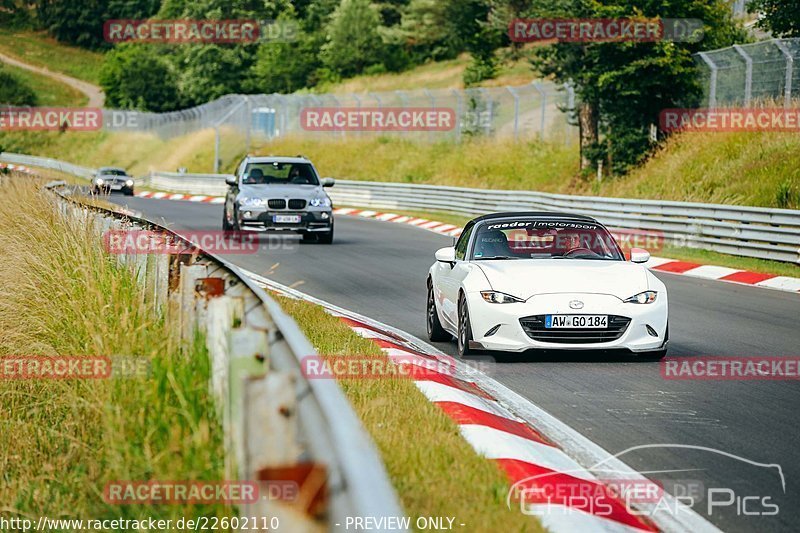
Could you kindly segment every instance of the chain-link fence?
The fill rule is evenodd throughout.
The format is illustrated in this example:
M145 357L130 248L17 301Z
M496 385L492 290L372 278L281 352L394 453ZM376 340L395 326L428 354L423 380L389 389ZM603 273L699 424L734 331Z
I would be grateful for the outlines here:
M230 95L194 108L168 113L130 113L124 124L125 129L156 134L162 138L167 139L207 129L214 129L216 159L224 158L227 146L238 146L239 152L246 147L248 151L253 140L262 141L289 135L300 135L313 138L336 138L371 135L390 135L427 141L436 140L459 141L466 137L483 136L529 139L537 138L569 143L577 138L577 129L569 119L569 111L574 105L574 90L568 86L559 86L549 82L535 82L524 86L465 89L424 89L403 91L337 94L320 94L304 93L288 95ZM336 128L331 131L320 131L308 128L301 118L303 111L310 109L347 110L369 109L373 110L446 109L456 118L451 128L414 130L400 128L393 131L372 131Z
M757 101L773 101L790 108L792 99L800 98L800 38L792 39L775 39L751 44L737 45L727 48L699 53L695 56L700 68L705 95L705 107L713 108L719 106L748 106Z

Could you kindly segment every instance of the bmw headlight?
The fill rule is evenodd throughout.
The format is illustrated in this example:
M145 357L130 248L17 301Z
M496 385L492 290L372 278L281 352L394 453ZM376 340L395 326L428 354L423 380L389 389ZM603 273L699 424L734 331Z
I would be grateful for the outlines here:
M126 179L125 185L128 187L132 187L134 185L134 181L132 179L128 179L127 181Z
M241 206L250 207L257 207L263 205L264 203L263 199L259 198L240 197L239 202Z
M486 302L499 304L514 303L523 302L524 300L501 292L495 291L481 291L481 295Z
M330 197L324 196L314 198L309 202L310 206L315 207L331 207L331 202Z
M95 179L95 184L98 186L102 186L104 182L103 179L99 178Z
M657 295L657 291L644 291L628 298L624 300L625 303L646 304L653 303L656 299Z

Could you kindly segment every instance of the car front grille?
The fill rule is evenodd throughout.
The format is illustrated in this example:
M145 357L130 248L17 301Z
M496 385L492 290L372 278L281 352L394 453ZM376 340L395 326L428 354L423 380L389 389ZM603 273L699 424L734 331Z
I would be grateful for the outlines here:
M535 315L526 317L520 319L520 323L528 336L535 341L560 344L585 344L610 342L620 338L624 333L631 322L631 318L614 315L608 315L608 327L604 329L574 328L564 329L566 328L549 329L545 328L545 315Z
M285 209L286 207L286 200L282 199L269 199L268 202L268 207L271 209Z
M307 201L303 199L291 199L288 201L288 205L289 209L296 210L300 210L305 208L307 203Z

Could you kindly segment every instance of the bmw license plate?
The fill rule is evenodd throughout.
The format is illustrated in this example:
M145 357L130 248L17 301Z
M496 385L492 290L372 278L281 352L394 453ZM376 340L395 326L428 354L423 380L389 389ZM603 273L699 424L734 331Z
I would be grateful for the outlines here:
M111 185L110 188L112 190L120 190L122 189L122 185Z
M301 223L301 215L273 215L273 223Z
M608 315L545 315L545 329L570 328L583 328L602 329L608 327Z

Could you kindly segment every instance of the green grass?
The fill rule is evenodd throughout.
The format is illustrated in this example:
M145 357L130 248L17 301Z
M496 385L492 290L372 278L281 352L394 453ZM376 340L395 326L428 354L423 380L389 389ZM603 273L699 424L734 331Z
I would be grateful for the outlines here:
M46 68L95 84L99 83L99 73L103 60L103 54L60 43L43 32L38 32L4 29L0 28L0 52L33 65Z
M29 178L4 182L0 196L0 340L0 356L126 356L143 358L150 363L150 374L139 378L80 380L0 380L0 467L4 481L0 486L0 515L4 517L108 519L120 517L129 519L228 516L234 511L225 505L111 505L103 501L103 487L112 480L224 480L222 431L208 390L209 364L202 339L180 351L172 323L156 314L128 270L118 267L116 260L104 253L96 235L81 222L66 223Z
M37 105L44 107L77 107L86 105L88 98L81 92L69 86L45 76L20 68L5 64L0 63L0 68L11 73L32 89L35 93L37 97Z
M407 515L414 521L421 516L454 516L456 525L464 524L463 531L543 532L538 520L506 507L505 498L510 487L506 477L492 461L478 455L461 436L457 425L436 406L428 401L409 379L397 378L373 379L343 379L340 383L344 391L378 448ZM280 298L281 305L299 324L319 353L327 357L385 358L375 342L360 337L339 319L328 314L320 307L303 301Z

